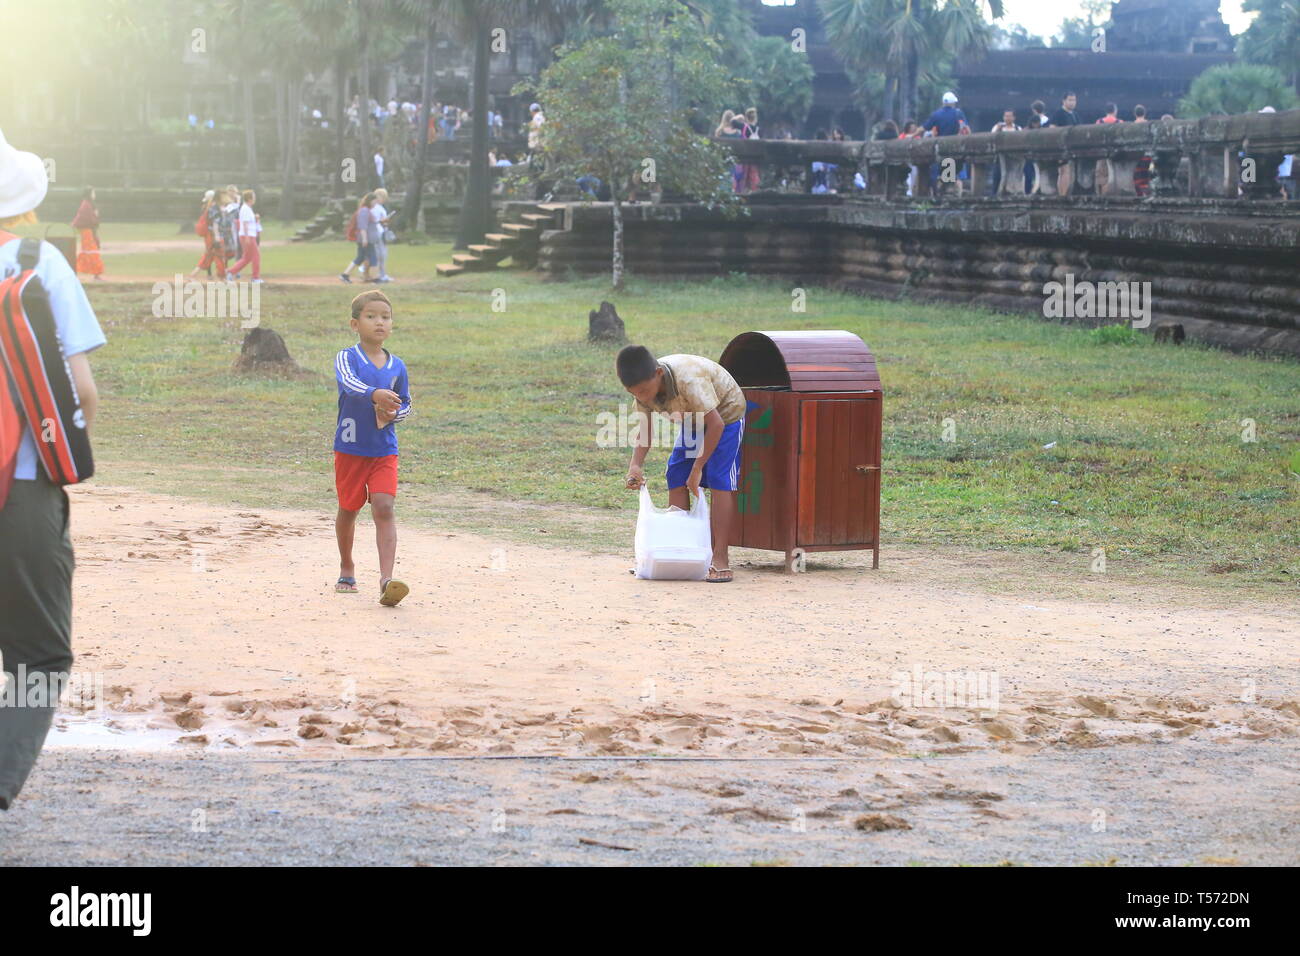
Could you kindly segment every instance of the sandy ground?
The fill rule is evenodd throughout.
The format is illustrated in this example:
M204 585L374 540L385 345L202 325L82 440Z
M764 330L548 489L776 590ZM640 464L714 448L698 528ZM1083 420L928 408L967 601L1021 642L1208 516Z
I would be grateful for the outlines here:
M736 581L728 586L637 581L627 573L631 560L410 527L401 532L398 571L413 593L398 609L379 607L370 524L358 527L360 594L336 595L332 515L232 510L95 484L72 490L76 548L75 635L79 671L102 683L106 707L83 714L69 706L47 743L58 760L90 760L89 743L167 752L151 758L212 768L271 757L488 756L794 758L804 780L837 773L836 787L809 796L830 804L841 790L858 790L836 817L847 824L871 809L907 819L946 788L955 791L966 827L997 818L1005 791L975 777L1012 773L1041 798L1080 809L1081 784L1099 766L1131 789L1159 753L1194 801L1225 810L1250 808L1259 836L1234 852L1241 862L1297 858L1296 803L1262 798L1283 776L1294 796L1300 723L1300 656L1294 607L1196 606L1195 595L1154 587L1103 601L1026 599L965 586L946 560L914 556L874 573L863 555L787 577L772 555L740 551ZM787 766L739 761L692 765L686 773L705 790L725 793L734 775ZM868 791L846 779L869 768L890 782ZM1211 851L1193 839L1177 858L1190 863ZM1088 851L1061 852L1058 859L1084 859Z

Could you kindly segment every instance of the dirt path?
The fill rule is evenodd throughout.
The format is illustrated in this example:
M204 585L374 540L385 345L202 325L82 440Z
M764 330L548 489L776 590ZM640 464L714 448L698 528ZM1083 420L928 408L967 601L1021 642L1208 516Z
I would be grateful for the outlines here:
M1295 865L1300 847L1294 823L1300 771L1293 749L1277 741L1247 741L1058 750L1029 758L997 753L911 759L882 754L866 760L692 763L633 760L309 760L54 751L45 753L17 807L0 817L0 865L454 865L943 864Z
M108 240L101 244L101 253L109 256L189 250L194 252L196 262L203 251L203 240L196 236L171 239L128 240ZM259 243L261 248L271 248L287 245L289 240L268 240Z
M193 747L259 753L850 755L993 752L1015 754L1191 739L1202 741L1294 740L1300 721L1295 619L1290 609L1190 607L1186 596L1152 589L1145 604L1022 599L988 594L927 572L923 559L885 576L851 564L801 575L743 572L731 586L637 581L626 572L631 560L407 527L399 545L399 574L414 590L398 610L377 605L368 522L358 528L361 594L335 595L336 558L330 517L298 512L238 511L92 484L74 491L73 526L78 555L75 636L79 668L102 678L113 730L150 730Z

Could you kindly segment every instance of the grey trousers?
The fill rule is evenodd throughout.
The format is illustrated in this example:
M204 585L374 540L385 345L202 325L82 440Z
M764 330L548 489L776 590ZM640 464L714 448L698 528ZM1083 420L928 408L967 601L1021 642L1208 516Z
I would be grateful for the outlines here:
M41 475L36 481L14 480L6 505L0 512L0 651L9 685L0 697L0 809L8 809L20 791L36 761L52 721L57 701L42 698L35 703L17 679L20 673L65 677L72 667L71 632L71 585L74 562L68 527L68 500L65 492Z

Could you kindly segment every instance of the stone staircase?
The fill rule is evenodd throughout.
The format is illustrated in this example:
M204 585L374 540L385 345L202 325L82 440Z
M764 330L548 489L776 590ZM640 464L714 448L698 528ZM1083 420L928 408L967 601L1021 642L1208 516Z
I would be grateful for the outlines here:
M536 259L540 236L543 231L557 227L559 215L567 206L563 203L539 203L521 207L530 210L511 215L511 221L502 222L499 231L486 234L483 243L470 245L466 252L454 254L451 262L436 265L436 274L440 276L452 276L471 271L485 271L497 268L501 261L510 257L516 265L530 266Z
M346 220L341 202L332 199L314 218L296 231L290 238L291 242L310 241L321 237L328 232L340 231L344 228Z
M298 229L290 238L291 242L309 241L320 238L330 232L342 235L355 208L355 202L351 200L341 200L329 199L322 210L310 221ZM401 206L399 201L391 195L388 209L390 216L396 217L400 214Z

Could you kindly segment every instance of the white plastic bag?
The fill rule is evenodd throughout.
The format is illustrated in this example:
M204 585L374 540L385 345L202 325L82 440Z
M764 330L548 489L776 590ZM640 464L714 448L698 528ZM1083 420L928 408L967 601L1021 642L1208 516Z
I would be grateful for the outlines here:
M640 492L640 505L635 538L636 578L659 580L705 580L712 558L710 522L708 505L703 494L697 495L689 512L676 508L660 509L654 505L647 487L643 485Z

